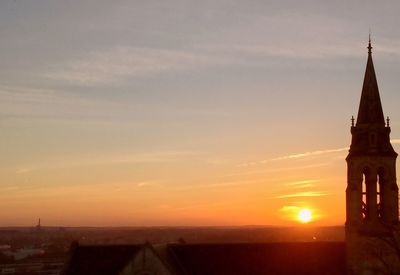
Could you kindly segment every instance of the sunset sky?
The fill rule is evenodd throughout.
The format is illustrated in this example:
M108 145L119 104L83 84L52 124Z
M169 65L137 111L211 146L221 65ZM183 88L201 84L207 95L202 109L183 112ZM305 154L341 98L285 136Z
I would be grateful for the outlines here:
M213 225L295 225L297 212L303 208L311 209L315 225L343 225L345 219L346 155L350 140L350 118L357 113L367 56L368 31L372 31L373 55L384 111L391 118L392 138L396 152L400 152L400 1L314 1L182 0L159 1L83 0L78 1L44 0L1 0L0 8L0 226L33 226L40 216L44 225L60 226Z

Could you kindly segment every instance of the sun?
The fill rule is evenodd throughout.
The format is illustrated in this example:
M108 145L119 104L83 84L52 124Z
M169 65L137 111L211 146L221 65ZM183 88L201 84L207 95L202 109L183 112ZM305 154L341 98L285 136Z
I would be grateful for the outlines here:
M307 223L311 221L312 217L312 214L310 209L304 208L306 209L301 209L298 213L298 220L303 223Z

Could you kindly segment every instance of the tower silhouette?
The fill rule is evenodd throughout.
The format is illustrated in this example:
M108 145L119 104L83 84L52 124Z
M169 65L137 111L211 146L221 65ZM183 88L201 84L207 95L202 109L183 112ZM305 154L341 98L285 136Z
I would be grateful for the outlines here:
M393 248L389 244L388 240L398 228L399 219L398 212L398 187L396 181L396 162L397 154L390 143L390 133L389 118L385 121L375 72L372 57L372 50L371 41L369 38L368 49L368 56L357 119L355 126L353 117L351 129L352 139L349 153L346 159L347 163L346 216L346 229L347 263L349 274L367 274L382 271L385 264L389 263L393 266L399 264Z

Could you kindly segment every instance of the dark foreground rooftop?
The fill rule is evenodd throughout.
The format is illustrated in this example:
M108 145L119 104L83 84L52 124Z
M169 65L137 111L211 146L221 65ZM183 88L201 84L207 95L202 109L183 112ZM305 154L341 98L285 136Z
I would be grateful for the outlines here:
M345 242L299 242L297 243L242 243L220 244L172 244L160 246L154 246L148 243L140 245L81 246L76 244L72 247L70 260L67 264L64 274L78 275L82 274L89 275L96 274L113 275L144 274L148 275L155 274L216 275L227 274L231 275L240 274L309 274L322 275L345 274Z

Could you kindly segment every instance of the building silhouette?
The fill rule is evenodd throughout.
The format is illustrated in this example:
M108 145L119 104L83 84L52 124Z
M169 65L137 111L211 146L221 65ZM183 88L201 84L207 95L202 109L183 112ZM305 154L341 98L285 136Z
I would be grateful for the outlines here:
M346 233L347 263L350 274L360 274L396 271L400 274L399 255L396 249L398 245L395 239L399 229L398 194L398 187L396 181L396 162L397 154L390 143L390 134L389 117L385 121L375 72L372 57L372 49L371 43L369 39L368 50L368 57L356 125L352 117L351 135L352 139L349 153L346 159L347 163L346 216Z
M348 179L346 191L346 242L314 242L283 243L257 243L199 244L181 243L161 245L144 244L140 245L81 245L76 242L71 247L70 258L63 273L67 275L90 275L94 274L125 275L218 275L293 274L333 275L400 274L400 238L398 208L398 190L395 167L397 155L390 142L389 118L385 121L372 59L371 41L368 43L368 57L357 120L352 119L351 133L352 139L349 153L346 159L348 167Z
M41 224L41 220L39 217L38 222L36 226L36 230L38 231L41 231L42 227Z

